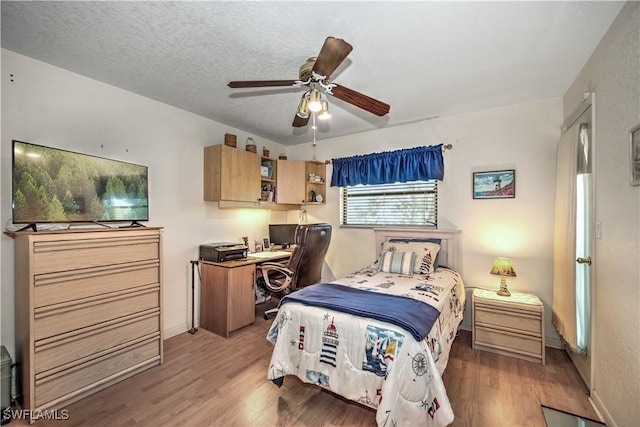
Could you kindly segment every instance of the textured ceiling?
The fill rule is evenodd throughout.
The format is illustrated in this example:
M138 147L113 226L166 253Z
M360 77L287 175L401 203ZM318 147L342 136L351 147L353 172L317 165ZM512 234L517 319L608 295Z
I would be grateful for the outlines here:
M358 2L309 1L285 2L185 2L62 2L56 1L24 2L2 1L2 47L174 106L288 146L312 141L311 127L293 128L291 124L302 92L300 88L229 89L227 83L234 80L298 79L298 68L308 57L317 55L327 35L345 39L354 49L332 76L332 81L392 105L389 115L381 118L330 96L331 119L318 125L317 140L428 119L560 96L565 93L620 10L624 2L400 2L394 1Z

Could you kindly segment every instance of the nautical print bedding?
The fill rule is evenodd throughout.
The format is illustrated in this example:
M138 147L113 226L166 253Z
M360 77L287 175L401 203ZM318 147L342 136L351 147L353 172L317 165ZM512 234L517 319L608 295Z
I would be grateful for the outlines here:
M377 266L370 266L333 283L369 291L413 298L435 307L440 313L425 340L417 340L407 330L390 323L295 302L282 304L266 338L275 345L267 378L280 381L285 375L296 375L304 382L316 384L344 397L376 409L378 426L444 426L453 422L453 413L441 377L448 361L448 356L457 328L462 320L465 300L463 281L457 272L441 267L431 274L412 276L379 272Z

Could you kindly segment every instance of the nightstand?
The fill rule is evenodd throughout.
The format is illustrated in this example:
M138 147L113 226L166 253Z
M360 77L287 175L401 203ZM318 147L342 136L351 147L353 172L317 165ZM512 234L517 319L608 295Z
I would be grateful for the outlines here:
M537 296L531 294L512 292L510 297L499 296L495 290L474 289L472 299L472 348L493 352L544 364L545 362L544 311L543 304Z

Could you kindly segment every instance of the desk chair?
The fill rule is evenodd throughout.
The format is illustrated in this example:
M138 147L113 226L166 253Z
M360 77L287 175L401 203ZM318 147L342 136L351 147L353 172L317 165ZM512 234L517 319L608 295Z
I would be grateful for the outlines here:
M297 226L295 237L295 247L287 264L269 262L261 264L257 268L261 274L258 286L264 287L269 294L275 294L276 297L281 298L299 288L318 283L321 279L321 274L325 256L330 242L332 228L330 224L322 223L318 224L301 224ZM264 316L267 320L271 314L277 313L278 307L265 311Z

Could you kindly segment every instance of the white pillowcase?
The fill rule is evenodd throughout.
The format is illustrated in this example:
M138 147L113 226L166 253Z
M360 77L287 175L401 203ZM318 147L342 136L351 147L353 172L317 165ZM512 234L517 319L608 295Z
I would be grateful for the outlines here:
M415 252L415 259L412 272L418 274L426 274L433 273L435 269L435 261L439 251L440 251L440 245L430 242L383 242L382 253L387 252Z

